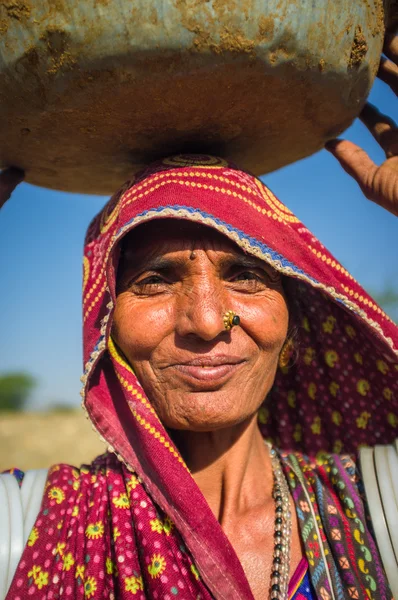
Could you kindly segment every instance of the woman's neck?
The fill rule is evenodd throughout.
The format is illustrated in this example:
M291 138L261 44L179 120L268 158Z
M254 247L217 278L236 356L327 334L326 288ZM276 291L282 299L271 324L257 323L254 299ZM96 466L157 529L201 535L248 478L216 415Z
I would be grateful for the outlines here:
M172 431L172 436L187 464L195 480L220 524L226 527L238 518L252 510L272 502L273 473L269 453L257 425L257 415L254 415L250 420L230 428L222 429L212 432Z

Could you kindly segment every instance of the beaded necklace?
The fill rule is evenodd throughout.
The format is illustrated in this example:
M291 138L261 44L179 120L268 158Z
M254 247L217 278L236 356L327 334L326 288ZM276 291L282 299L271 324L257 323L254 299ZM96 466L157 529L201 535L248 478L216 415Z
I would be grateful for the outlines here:
M277 453L267 441L266 443L269 449L274 477L273 496L275 503L274 549L273 552L273 563L271 575L270 590L270 600L286 600L288 597L288 591L290 566L292 523L290 507L290 500L289 489Z

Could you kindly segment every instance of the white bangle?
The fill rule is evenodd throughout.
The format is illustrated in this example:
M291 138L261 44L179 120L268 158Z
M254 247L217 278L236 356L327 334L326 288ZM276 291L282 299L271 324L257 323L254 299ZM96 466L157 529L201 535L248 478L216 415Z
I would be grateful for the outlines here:
M9 558L8 573L6 585L6 592L9 589L23 551L24 546L23 535L23 517L20 490L18 483L14 475L4 473L1 477L7 491L8 496L10 523L10 541Z
M395 558L397 564L398 550L398 508L396 504L394 490L393 490L388 460L387 450L386 446L376 445L374 454L375 460L375 467L378 484L386 522L390 539L393 547ZM396 563L395 570L396 568L397 586L398 584L398 569ZM394 448L390 448L395 452Z
M5 598L8 589L7 587L9 564L11 534L10 523L10 510L7 489L3 480L0 476L0 598Z

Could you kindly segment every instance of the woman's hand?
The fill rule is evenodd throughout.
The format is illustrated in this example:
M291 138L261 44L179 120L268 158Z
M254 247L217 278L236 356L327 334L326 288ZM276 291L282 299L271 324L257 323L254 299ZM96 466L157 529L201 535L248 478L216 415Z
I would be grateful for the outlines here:
M24 172L18 168L12 167L4 170L0 172L0 209L4 204L10 197L12 193L15 188L24 178Z
M371 104L366 104L361 114L360 118L378 142L385 152L387 159L381 166L377 166L363 149L348 140L333 140L327 143L326 147L338 160L347 173L356 180L366 197L398 216L398 128L394 121L387 116L382 114ZM398 37L393 34L387 34L383 51L388 58L382 58L377 76L389 86L398 97Z

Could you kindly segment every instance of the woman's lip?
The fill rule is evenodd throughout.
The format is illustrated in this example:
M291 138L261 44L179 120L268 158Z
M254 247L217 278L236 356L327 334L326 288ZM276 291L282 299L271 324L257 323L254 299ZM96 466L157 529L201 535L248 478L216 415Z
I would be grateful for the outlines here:
M223 380L232 374L239 368L242 362L237 363L226 363L217 365L205 366L198 366L190 364L179 364L173 365L178 371L189 378L204 382L213 383Z
M200 356L171 366L182 366L203 367L207 368L212 367L216 367L226 365L234 365L240 363L244 361L241 357L236 356L220 355L216 355L212 356Z

